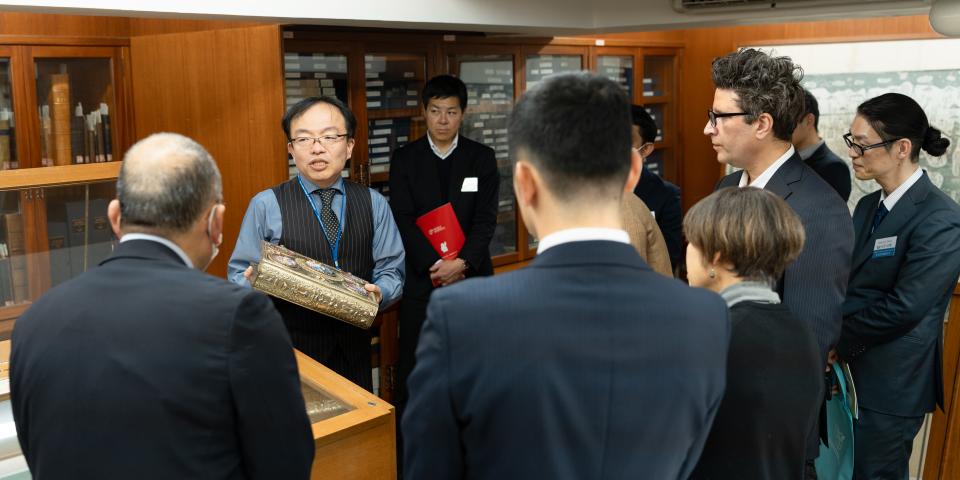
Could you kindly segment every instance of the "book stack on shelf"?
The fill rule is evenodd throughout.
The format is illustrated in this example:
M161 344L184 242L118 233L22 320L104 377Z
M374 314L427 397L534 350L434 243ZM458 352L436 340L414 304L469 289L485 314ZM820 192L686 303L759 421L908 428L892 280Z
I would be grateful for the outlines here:
M371 109L400 109L417 108L420 104L419 96L423 87L422 68L417 65L423 60L415 59L397 59L376 55L365 55L366 108Z
M661 96L662 93L657 76L652 74L643 78L643 97L650 97Z
M106 215L108 202L107 198L97 198L91 199L88 206L83 200L66 198L61 202L56 194L52 194L48 203L47 230L50 256L51 278L51 286L55 286L66 280L77 276L98 264L109 255L112 249L112 232Z
M348 61L345 55L329 55L321 53L294 53L289 52L284 54L284 71L285 101L287 109L307 97L322 96L332 96L347 104L349 100L348 89ZM288 176L293 179L298 173L295 162L292 156L288 156ZM348 160L343 173L344 178L349 178L350 164Z
M580 71L582 69L580 56L541 55L527 56L526 69L526 90L529 90L542 80L552 75L563 73Z
M409 142L411 130L411 120L407 118L369 120L368 125L368 149L370 168L370 175L389 172L390 161L393 151Z
M69 105L70 97L68 83L57 79L60 75L53 75L54 79L50 97L50 104L40 106L41 128L41 166L54 166L106 162L113 161L112 150L112 137L108 104L101 102L93 109L85 110L82 103L78 102L71 115Z
M634 73L632 57L626 56L600 56L598 60L599 66L597 72L616 82L625 90L629 98L633 99Z

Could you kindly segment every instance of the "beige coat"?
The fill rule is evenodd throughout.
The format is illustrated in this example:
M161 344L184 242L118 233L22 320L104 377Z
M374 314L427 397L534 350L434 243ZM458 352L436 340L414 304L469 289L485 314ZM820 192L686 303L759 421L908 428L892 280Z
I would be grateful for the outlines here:
M672 270L668 252L663 236L651 212L639 197L629 192L624 194L621 207L623 225L630 237L631 244L635 247L640 255L653 270L666 276L672 277Z

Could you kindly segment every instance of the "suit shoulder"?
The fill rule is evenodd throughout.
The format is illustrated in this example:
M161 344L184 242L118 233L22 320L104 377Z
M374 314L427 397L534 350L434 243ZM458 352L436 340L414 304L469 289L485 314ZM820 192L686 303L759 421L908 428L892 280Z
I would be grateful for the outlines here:
M409 142L402 146L395 149L393 154L394 158L413 154L423 149L425 145L428 145L428 141L426 135L425 135L411 142Z

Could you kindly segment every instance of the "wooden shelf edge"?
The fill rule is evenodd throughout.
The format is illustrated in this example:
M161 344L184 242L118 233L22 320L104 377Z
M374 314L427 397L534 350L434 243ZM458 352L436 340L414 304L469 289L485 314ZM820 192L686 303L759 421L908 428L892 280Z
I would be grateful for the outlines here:
M0 45L12 44L17 45L71 46L130 46L130 38L120 37L64 36L29 35L0 35Z
M0 171L0 190L6 190L35 187L43 187L84 183L115 179L119 174L122 161L110 162L20 169Z
M0 322L15 320L21 316L33 303L28 302L20 304L8 306L0 306Z

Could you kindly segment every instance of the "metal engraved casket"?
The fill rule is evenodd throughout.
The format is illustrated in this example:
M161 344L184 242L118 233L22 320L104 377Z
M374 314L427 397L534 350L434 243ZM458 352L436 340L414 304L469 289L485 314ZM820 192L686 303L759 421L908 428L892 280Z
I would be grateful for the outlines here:
M254 288L275 297L288 301L363 329L369 329L377 314L379 306L372 292L365 290L364 285L368 282L347 272L291 251L283 247L265 242L261 242L261 262L253 265L254 269L250 281Z

